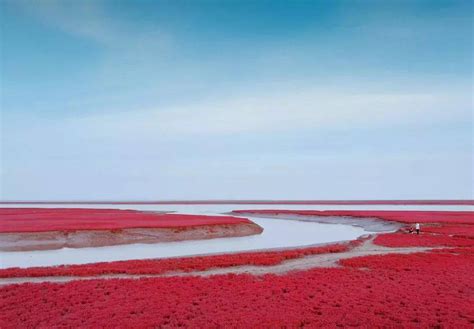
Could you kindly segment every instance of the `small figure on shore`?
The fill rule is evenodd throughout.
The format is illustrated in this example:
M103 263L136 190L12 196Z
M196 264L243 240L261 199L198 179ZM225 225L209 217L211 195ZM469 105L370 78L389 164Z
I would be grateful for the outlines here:
M418 223L416 223L415 228L417 235L419 235L420 231L420 224Z

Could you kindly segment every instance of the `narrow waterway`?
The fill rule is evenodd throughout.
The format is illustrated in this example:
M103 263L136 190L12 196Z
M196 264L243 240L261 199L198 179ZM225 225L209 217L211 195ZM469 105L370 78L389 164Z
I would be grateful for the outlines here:
M137 259L161 258L246 251L296 247L352 240L366 234L373 233L370 230L348 224L332 224L302 221L291 219L261 218L250 216L245 216L265 229L261 235L231 238L160 243L156 244L135 244L94 248L66 248L54 250L19 252L0 252L0 268L18 267L49 266L68 264L80 264ZM189 214L203 214L216 215L236 209L278 208L289 209L338 209L342 206L316 206L260 205L120 205L47 205L47 207L92 208L109 208L132 209L152 211L170 211ZM380 206L366 206L362 209L380 209ZM394 206L386 206L381 209L390 209ZM445 210L450 207L443 206ZM387 230L393 229L388 226ZM33 207L43 207L37 205Z

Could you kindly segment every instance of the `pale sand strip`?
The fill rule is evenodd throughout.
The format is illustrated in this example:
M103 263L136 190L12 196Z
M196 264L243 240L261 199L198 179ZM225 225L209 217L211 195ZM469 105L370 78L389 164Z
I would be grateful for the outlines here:
M206 277L214 275L237 274L247 274L256 275L275 274L279 275L294 271L302 271L314 268L329 268L340 267L338 261L349 258L376 255L399 254L406 254L419 252L423 252L446 247L432 248L420 247L392 248L374 245L372 237L359 246L345 252L320 254L285 261L279 264L270 266L238 266L222 268L214 268L202 271L182 272L170 272L163 274L140 274L136 275L124 274L113 274L93 276L62 276L38 277L4 278L0 279L0 285L49 282L62 283L79 280L118 279L163 278L177 276L197 276Z

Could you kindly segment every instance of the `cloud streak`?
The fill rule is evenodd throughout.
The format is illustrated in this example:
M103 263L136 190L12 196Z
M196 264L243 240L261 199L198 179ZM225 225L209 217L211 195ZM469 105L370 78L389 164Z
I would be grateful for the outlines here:
M438 93L429 88L425 91L413 92L407 91L385 92L365 90L364 92L344 92L322 88L312 88L305 90L284 91L277 93L257 93L251 97L247 96L216 99L175 107L164 107L110 114L86 116L78 121L74 119L75 124L94 127L92 130L99 130L99 126L108 132L132 133L146 136L153 135L181 136L186 135L224 135L240 133L274 133L318 129L339 129L344 128L369 129L398 126L410 126L422 128L427 125L443 122L461 122L469 119L472 108L470 93L457 90L446 90L442 93Z
M328 1L282 2L269 9L265 2L250 2L72 1L45 0L33 1L7 1L5 7L5 38L9 43L3 61L9 65L2 79L9 85L3 89L5 108L2 125L1 193L5 199L25 199L254 198L472 198L473 174L472 31L466 3L454 2L439 9L440 2L344 2L343 6Z

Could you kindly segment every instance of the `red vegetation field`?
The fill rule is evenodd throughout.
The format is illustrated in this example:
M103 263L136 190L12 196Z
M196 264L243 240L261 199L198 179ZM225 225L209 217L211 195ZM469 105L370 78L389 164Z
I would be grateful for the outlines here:
M374 242L388 246L436 246L441 248L429 252L406 254L396 254L351 258L340 261L341 267L315 269L278 275L268 274L263 276L243 275L223 275L207 277L174 277L131 279L104 279L76 281L65 283L29 283L0 286L0 328L42 327L120 328L177 327L200 328L302 328L324 328L347 327L372 328L474 328L474 246L472 212L454 218L446 215L415 212L378 212L386 219L408 223L423 222L421 235L409 234L405 228L395 233L379 235ZM29 269L9 269L0 271L0 277L67 275L85 276L107 274L156 274L177 271L189 271L248 264L267 265L277 264L287 259L323 252L338 252L348 250L352 245L335 245L305 249L163 260L134 261Z
M84 230L104 230L134 228L168 228L228 224L251 223L248 219L228 216L214 216L170 214L164 214L131 210L106 209L56 208L0 208L0 233L23 232L71 231Z
M63 284L42 283L4 286L0 288L1 302L0 328L48 327L117 328L177 327L200 328L236 327L241 328L295 328L299 327L318 328L351 327L378 328L471 328L474 324L474 288L472 274L474 270L474 259L472 251L454 255L449 252L364 257L346 260L343 268L318 269L281 275L267 275L260 277L249 275L228 275L205 278L197 277L178 277L131 280L104 280L76 281Z
M424 232L429 232L433 233L446 234L452 235L456 237L474 237L474 224L457 225L441 224L443 225L431 226L425 226L423 229Z
M377 236L374 241L375 244L390 247L434 247L441 246L458 247L456 246L465 247L474 247L474 238L469 238L455 237L443 234L436 235L427 233L423 233L420 235L395 232L397 233L382 234Z
M470 211L401 211L357 210L326 210L322 211L308 210L234 210L233 213L238 214L271 215L290 215L313 216L346 216L358 218L377 218L389 221L392 221L404 223L441 223L464 224L474 224L474 213Z

